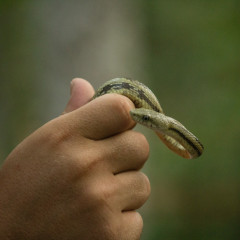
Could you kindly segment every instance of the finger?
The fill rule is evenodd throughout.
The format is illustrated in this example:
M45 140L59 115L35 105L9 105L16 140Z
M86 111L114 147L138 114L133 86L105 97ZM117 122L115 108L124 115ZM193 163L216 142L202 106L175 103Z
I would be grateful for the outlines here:
M143 220L141 216L138 212L134 211L126 211L122 213L122 221L121 232L119 238L121 239L138 240L140 239L143 227Z
M85 80L80 78L74 78L71 82L71 96L67 104L63 113L67 113L77 109L82 106L89 102L92 97L94 94L94 90L91 84Z
M116 196L117 205L119 206L121 212L122 211L126 211L135 210L139 208L145 203L148 198L150 194L150 183L146 175L139 171L128 171L130 172L126 172L115 175L117 181L119 186L119 190Z
M106 94L106 95L99 97L85 105L76 111L69 113L65 122L69 125L65 127L71 127L73 132L80 134L80 135L90 139L95 140L103 139L109 137L133 127L135 123L132 119L129 113L134 107L133 103L126 97L116 94Z
M111 172L115 174L126 171L137 170L141 169L148 158L149 154L149 145L144 135L138 132L130 130L131 131L126 131L122 133L98 142L99 148L102 152L102 156L104 156L106 163L109 167Z

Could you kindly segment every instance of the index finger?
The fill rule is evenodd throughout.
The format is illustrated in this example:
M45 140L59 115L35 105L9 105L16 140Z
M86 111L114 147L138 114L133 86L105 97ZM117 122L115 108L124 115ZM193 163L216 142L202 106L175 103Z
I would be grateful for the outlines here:
M134 105L131 100L124 96L116 94L107 94L93 100L79 109L68 114L72 126L74 126L75 130L85 137L94 140L98 140L106 138L129 129L133 127L135 123L132 119L129 113L132 108L133 110Z

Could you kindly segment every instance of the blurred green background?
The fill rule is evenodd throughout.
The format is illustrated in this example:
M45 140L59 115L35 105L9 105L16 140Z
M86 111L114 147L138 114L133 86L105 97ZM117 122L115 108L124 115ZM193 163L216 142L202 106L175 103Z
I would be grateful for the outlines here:
M151 197L141 210L144 221L142 240L175 239L223 240L240 239L240 161L239 156L240 124L240 13L240 1L235 0L189 1L165 0L161 1L145 0L99 1L95 0L43 1L31 0L6 1L0 0L0 157L2 162L13 148L31 132L62 112L69 97L69 84L73 77L82 77L90 81L96 89L105 81L118 76L129 77L140 80L150 87L158 97L165 112L183 123L199 137L205 146L205 152L201 158L194 160L184 160L170 152L151 131L141 127L136 127L146 135L150 143L150 158L143 170L149 177L152 187Z

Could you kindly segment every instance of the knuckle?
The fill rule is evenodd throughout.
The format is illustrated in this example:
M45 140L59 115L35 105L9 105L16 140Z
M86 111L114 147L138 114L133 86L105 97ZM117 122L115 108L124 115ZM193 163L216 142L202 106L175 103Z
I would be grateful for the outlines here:
M139 173L141 181L140 182L141 190L141 194L144 199L147 199L149 196L151 192L151 187L149 179L144 173L140 172Z
M71 160L69 164L72 170L71 172L76 176L79 178L84 178L87 176L91 175L94 170L101 167L102 166L99 165L104 164L103 159L101 154L99 154L99 151L92 151L92 147L91 147L87 150L82 150L81 154L79 154L79 150L75 150L72 148L68 150L70 156L71 153Z
M129 220L124 222L124 226L121 226L121 229L118 236L119 236L123 237L119 239L124 239L138 240L140 239L143 227L143 221L142 217L139 212L133 211L131 211L127 220ZM120 238L116 238L118 239Z
M120 114L121 119L121 123L123 127L128 128L133 125L133 121L129 113L131 108L133 108L133 104L127 97L117 94L111 94L115 96L112 99L112 105L115 112L116 110L116 113Z
M134 212L134 217L133 215L134 221L140 230L141 229L143 228L143 219L140 213L138 212Z
M143 227L143 219L141 215L139 214L141 213L135 212L134 217L133 215L135 224L136 228L135 226L135 232L134 234L135 238L134 237L130 239L139 239L140 239Z
M143 221L142 217L139 212L133 211L129 211L125 216L117 221L111 221L111 224L108 225L111 226L111 231L108 231L108 237L109 235L111 240L116 239L116 240L119 239L139 240L142 232L143 226Z
M99 182L97 179L96 182L89 187L89 199L92 199L94 206L103 208L107 206L109 209L110 205L111 199L113 196L115 191L114 188L113 184L109 184L103 183L99 184Z
M136 154L137 152L137 156L142 163L142 165L146 162L149 156L149 144L146 138L143 134L136 132L135 141L136 142L134 142L137 149Z
M149 144L146 138L143 134L139 133L138 138L140 148L142 151L142 155L145 157L143 158L148 158L149 154Z
M66 125L64 121L62 121L65 117L66 116L62 116L49 122L45 125L45 129L44 136L46 139L46 140L50 141L51 145L54 146L62 146L62 143L64 143L68 141L70 139L71 135L69 129Z
M110 186L112 185L108 185L104 184L101 188L98 188L97 195L98 196L97 199L101 200L99 201L105 203L109 201L112 197L113 196L113 192L114 192L112 187Z
M69 134L64 130L60 130L62 131L56 131L51 135L52 143L55 146L61 146L62 148L62 144L67 142L69 138Z

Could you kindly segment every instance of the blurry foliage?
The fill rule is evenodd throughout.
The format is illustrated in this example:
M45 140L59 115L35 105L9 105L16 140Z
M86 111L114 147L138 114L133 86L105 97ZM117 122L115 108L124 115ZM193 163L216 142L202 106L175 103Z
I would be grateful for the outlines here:
M1 104L1 111L0 115L1 119L0 132L1 130L0 149L0 157L3 158L21 139L32 131L31 127L32 123L32 116L36 114L35 109L31 100L36 93L36 85L34 81L35 77L35 61L33 51L34 47L34 39L32 36L32 26L27 21L26 17L22 16L21 11L22 11L20 2L10 5L16 1L9 2L4 6L7 8L0 9L0 53L0 76L1 80L0 84L1 88L0 100Z
M238 10L240 6L239 1L163 1L143 1L146 19L145 38L148 56L146 60L147 70L153 86L166 112L183 122L199 136L205 147L205 151L202 157L192 162L187 162L165 155L165 150L159 149L157 139L152 140L154 145L149 165L149 174L153 190L149 216L145 224L147 230L146 239L238 239L240 235L239 225L240 215L240 195L239 188L240 178L239 173L240 165L238 153L238 142L240 138L240 94L240 72L239 68L240 36L240 16ZM165 157L165 161L159 159L161 155ZM151 159L155 162L150 164Z
M0 50L1 122L0 157L5 157L16 144L25 136L43 123L39 107L45 103L39 96L49 93L41 90L51 88L53 92L69 91L42 80L40 73L53 69L51 77L58 79L59 74L70 77L75 74L70 66L75 64L75 60L70 56L75 54L74 50L78 48L80 61L75 68L83 66L79 74L83 71L87 79L96 71L96 79L99 74L102 80L120 75L134 77L138 71L138 79L146 83L158 97L166 114L178 119L198 136L205 146L205 152L201 158L191 161L183 160L168 151L151 132L141 127L137 127L148 136L151 148L151 156L144 169L152 184L152 195L141 211L144 219L144 230L142 239L155 240L162 239L227 240L240 238L240 174L239 148L240 132L240 72L239 68L240 38L240 2L236 0L204 1L148 0L121 1L120 7L103 0L101 7L96 1L83 1L79 3L87 8L86 18L74 21L80 30L78 34L70 37L64 43L64 33L51 41L47 38L57 26L61 9L49 8L40 11L46 12L47 26L41 24L30 14L32 6L38 2L18 1L17 5L7 1L1 1L0 24ZM64 8L64 13L68 14L69 25L62 25L56 30L63 29L71 33L74 15L68 8ZM123 54L120 61L117 57L125 47L130 54L125 59ZM97 62L92 61L97 50L101 54ZM113 19L109 32L105 26ZM78 15L83 16L84 12L80 7ZM66 74L64 75L61 66L66 66ZM68 4L76 5L77 1L71 0ZM43 1L43 6L47 7L49 2ZM70 65L63 61L66 56ZM49 67L48 57L53 63ZM103 42L108 40L107 44L102 47ZM128 59L132 54L134 61ZM55 22L48 21L55 17ZM53 51L60 53L53 56ZM122 60L122 67L117 66ZM84 55L84 47L88 54ZM76 44L79 40L81 47ZM114 18L107 18L112 14ZM135 41L134 34L139 41ZM102 68L106 75L101 73ZM114 70L108 69L110 65Z
M14 8L19 7L17 6L24 4L22 3L26 2L30 0L0 0L0 11L2 10L6 11L9 8Z

